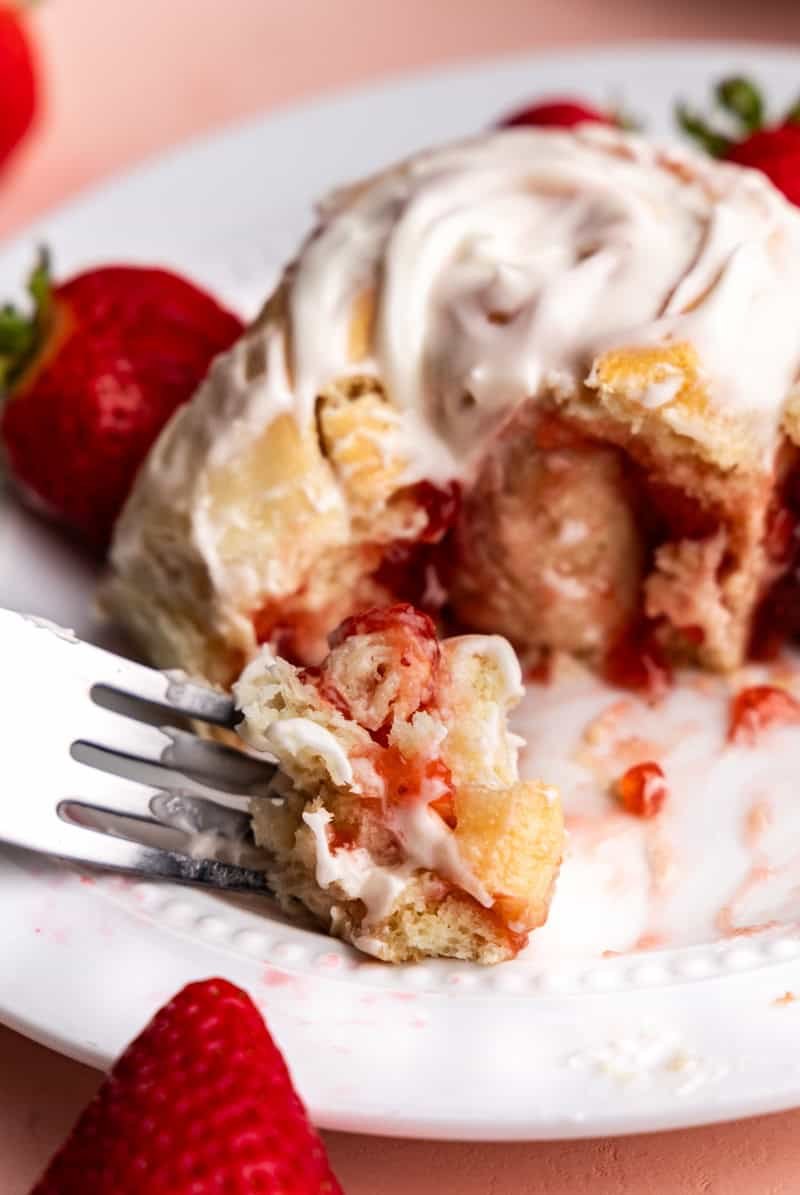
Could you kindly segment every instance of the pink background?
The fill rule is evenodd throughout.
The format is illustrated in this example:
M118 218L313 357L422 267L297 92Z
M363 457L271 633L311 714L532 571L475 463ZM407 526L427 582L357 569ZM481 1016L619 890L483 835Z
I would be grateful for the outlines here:
M197 131L308 94L418 66L554 44L647 37L730 37L800 43L800 4L792 0L570 0L161 0L44 0L34 14L46 86L45 110L37 132L0 186L0 236L9 234L44 208L81 187ZM520 1145L437 1145L327 1134L333 1164L348 1195L526 1195L537 1191L556 1195L789 1195L800 1190L800 1112L690 1132L591 1142ZM23 1195L98 1084L99 1074L59 1057L0 1027L0 1191L5 1195Z

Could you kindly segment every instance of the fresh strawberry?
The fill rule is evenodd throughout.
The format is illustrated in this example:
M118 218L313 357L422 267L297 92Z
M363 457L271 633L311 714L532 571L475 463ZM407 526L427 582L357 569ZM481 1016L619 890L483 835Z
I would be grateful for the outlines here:
M556 98L539 102L515 111L499 122L499 127L505 128L523 126L571 128L582 123L599 123L610 125L618 123L613 116L581 101L567 98Z
M794 105L779 123L764 127L765 105L760 91L748 80L738 76L723 80L716 86L715 95L718 106L737 127L739 136L731 136L684 105L679 106L677 116L682 128L714 156L762 171L791 202L800 205L800 106Z
M744 140L732 146L725 156L727 160L735 162L743 166L759 169L768 176L773 183L792 203L800 205L800 124L789 123L776 127L756 131Z
M30 1195L199 1195L216 1191L228 1195L341 1195L341 1189L330 1168L323 1146L295 1092L285 1064L254 1004L243 991L220 978L189 984L161 1010L121 1056Z
M0 168L22 140L32 125L37 107L37 74L25 19L17 6L0 1Z
M176 408L190 398L214 356L231 344L242 331L241 321L193 284L165 270L130 266L104 266L52 286L44 258L30 280L36 313L28 320L9 307L0 312L0 382L5 380L5 404L0 415L0 437L10 473L20 490L42 509L69 527L89 548L102 553L138 469L156 437Z

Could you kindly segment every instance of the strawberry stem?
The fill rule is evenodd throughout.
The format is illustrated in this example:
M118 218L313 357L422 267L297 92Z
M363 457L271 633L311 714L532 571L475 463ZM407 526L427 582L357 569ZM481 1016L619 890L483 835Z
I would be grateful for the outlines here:
M784 118L784 124L800 124L800 99L798 99L787 112Z
M745 132L753 132L761 128L764 122L764 102L760 91L752 82L742 76L732 76L719 82L715 90L716 98L722 108L737 119Z
M718 157L724 157L731 147L731 143L729 139L715 130L709 125L695 112L682 103L676 107L676 116L679 126L703 148L713 156Z
M46 337L50 327L52 315L52 288L50 272L50 258L47 249L42 247L39 251L36 263L28 281L27 290L33 302L33 311L29 314L22 313L10 303L0 308L0 397L9 391L33 359Z

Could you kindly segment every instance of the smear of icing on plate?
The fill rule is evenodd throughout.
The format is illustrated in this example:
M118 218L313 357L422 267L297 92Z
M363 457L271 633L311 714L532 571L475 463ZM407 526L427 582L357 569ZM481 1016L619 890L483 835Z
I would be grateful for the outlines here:
M543 777L561 789L568 831L567 851L548 922L535 936L525 956L542 963L551 957L596 956L647 948L700 944L800 921L800 803L797 790L798 726L776 726L762 731L755 746L727 742L731 695L752 684L779 684L800 697L800 655L769 666L750 667L726 679L686 673L657 705L611 688L577 664L560 662L551 685L531 685L512 719L512 729L526 739L519 766L524 778ZM664 771L670 795L658 816L644 821L625 812L614 796L614 782L632 765L651 761L658 763Z

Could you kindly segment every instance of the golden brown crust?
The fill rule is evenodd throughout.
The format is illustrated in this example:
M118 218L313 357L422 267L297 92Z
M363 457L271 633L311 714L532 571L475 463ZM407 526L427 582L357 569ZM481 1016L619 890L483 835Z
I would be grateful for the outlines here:
M690 456L709 463L724 472L736 468L748 471L760 471L763 467L763 439L752 433L757 429L756 416L733 417L710 402L703 375L702 364L694 346L683 341L665 346L636 346L608 351L597 358L588 377L586 389L576 404L587 421L607 414L663 456ZM673 381L676 392L669 399L652 402L650 396L658 387ZM567 402L567 411L574 404Z

